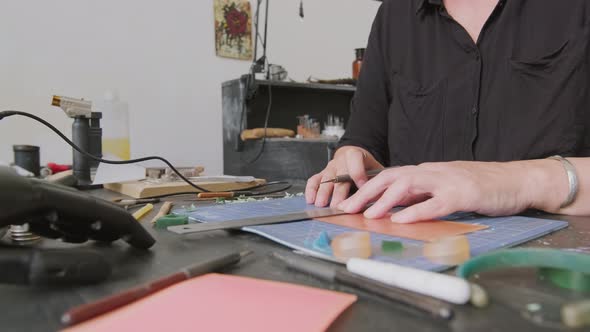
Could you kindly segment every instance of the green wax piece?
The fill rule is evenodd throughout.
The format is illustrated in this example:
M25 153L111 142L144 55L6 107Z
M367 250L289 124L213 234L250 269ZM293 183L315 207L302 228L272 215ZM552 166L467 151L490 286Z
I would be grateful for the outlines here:
M403 250L403 246L402 242L396 241L391 241L383 240L381 244L381 248L383 252L398 252Z
M159 229L165 229L170 226L183 225L188 223L188 217L186 216L182 216L173 214L169 214L158 219L155 224L155 227Z

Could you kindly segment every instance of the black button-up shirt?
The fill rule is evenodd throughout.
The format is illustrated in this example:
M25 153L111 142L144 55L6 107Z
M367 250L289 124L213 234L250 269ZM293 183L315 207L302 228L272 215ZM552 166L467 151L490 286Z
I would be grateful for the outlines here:
M501 161L541 158L556 154L567 156L590 156L590 0L501 0L483 27L478 40L474 42L465 29L447 13L441 0L385 0L378 12L372 28L346 132L339 145L355 145L365 148L384 164L405 165L431 161L468 160Z

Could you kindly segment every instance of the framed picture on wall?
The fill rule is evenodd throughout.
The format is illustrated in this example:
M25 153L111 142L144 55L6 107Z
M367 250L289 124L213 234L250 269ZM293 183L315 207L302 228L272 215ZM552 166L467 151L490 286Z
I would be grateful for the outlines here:
M215 34L216 52L217 56L245 60L251 60L253 56L252 47L252 16L250 2L249 0L214 0L214 14Z

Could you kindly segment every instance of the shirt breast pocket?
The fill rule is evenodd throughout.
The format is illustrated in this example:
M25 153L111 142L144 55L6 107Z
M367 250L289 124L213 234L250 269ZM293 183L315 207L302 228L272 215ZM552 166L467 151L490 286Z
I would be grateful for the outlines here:
M506 125L516 132L525 132L534 133L529 137L522 136L519 141L520 151L515 151L515 156L522 158L536 158L555 153L569 153L576 148L576 141L579 134L575 124L576 111L581 85L587 78L583 77L582 62L583 46L587 43L579 39L566 40L555 43L545 51L530 55L522 55L517 58L513 57L508 60L510 82L508 86L510 90L508 94L509 98L505 111L512 122ZM521 131L531 125L535 127L534 131Z
M519 58L510 58L510 63L513 69L524 74L541 71L546 72L552 72L566 55L569 41L567 40L555 49L550 50L539 55L526 55Z
M442 160L444 155L444 142L443 135L445 112L445 98L447 87L446 79L424 86L395 72L392 81L392 97L388 115L389 127L389 143L392 161L402 164L418 164L422 162Z

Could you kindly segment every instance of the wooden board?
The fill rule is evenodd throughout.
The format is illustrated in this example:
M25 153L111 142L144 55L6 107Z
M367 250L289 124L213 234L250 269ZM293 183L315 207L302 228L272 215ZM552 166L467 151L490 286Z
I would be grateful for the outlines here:
M136 198L141 198L171 194L183 192L193 192L198 193L199 191L184 182L174 182L154 183L143 180L144 181L135 181L120 183L105 184L103 188L113 191ZM221 192L222 191L233 191L240 190L257 185L266 183L266 180L262 179L256 179L255 181L247 182L203 182L197 183L197 185L211 191Z
M338 225L355 229L377 233L398 237L424 241L432 241L440 238L464 234L488 228L489 226L464 223L434 220L408 224L401 224L390 221L389 215L383 218L377 219L367 219L361 214L354 214L352 215L342 215L318 218L314 219L320 221Z

